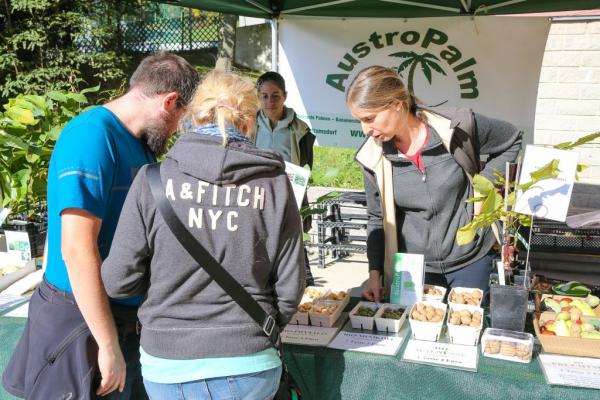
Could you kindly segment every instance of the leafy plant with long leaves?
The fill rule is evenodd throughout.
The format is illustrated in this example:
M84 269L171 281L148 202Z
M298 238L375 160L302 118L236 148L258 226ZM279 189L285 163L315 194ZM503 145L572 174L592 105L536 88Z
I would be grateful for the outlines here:
M535 187L541 181L558 177L560 172L558 159L552 161L530 174L530 180L522 185L514 182L509 182L510 193L506 200L507 208L504 199L497 191L496 187L505 187L505 178L500 174L496 174L496 181L493 182L481 175L474 175L473 180L473 185L475 192L481 195L468 199L467 202L482 202L481 212L472 219L470 223L460 228L456 234L457 244L462 245L472 242L480 229L488 228L497 221L502 221L506 223L506 230L513 238L521 226L530 227L532 220L531 216L517 213L511 210L514 206L517 192L525 192ZM575 141L558 144L552 147L563 150L570 150L600 138L600 131L583 137ZM588 168L579 163L577 167L577 174ZM516 239L514 245L516 246Z
M32 217L46 200L46 188L49 162L54 145L64 125L84 109L88 104L86 93L98 92L99 86L78 92L50 91L42 95L22 94L10 99L3 106L4 111L0 113L0 206L11 207L13 215L24 214Z

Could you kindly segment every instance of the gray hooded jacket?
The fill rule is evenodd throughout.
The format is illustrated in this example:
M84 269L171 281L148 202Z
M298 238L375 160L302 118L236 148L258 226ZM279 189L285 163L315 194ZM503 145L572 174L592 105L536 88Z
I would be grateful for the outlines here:
M242 142L231 142L224 147L220 137L187 132L181 136L162 163L161 175L166 195L178 216L198 240L268 313L274 316L282 329L295 311L304 289L304 273L301 226L297 205L280 156L270 151L260 150ZM173 359L188 359L242 355L264 350L272 345L258 326L208 275L179 244L157 211L146 179L144 166L139 172L126 199L110 253L102 267L102 276L108 295L117 298L147 294L138 314L142 324L141 345L146 352L155 356Z
M367 144L374 144L375 140L369 137L356 156L363 167L368 212L367 249L370 270L378 270L386 273L386 286L390 284L393 265L393 254L387 255L390 233L396 233L397 242L394 246L394 252L425 254L426 272L443 273L459 270L485 256L493 246L495 239L491 229L480 232L472 243L462 246L457 245L455 237L457 230L471 221L473 217L473 203L464 202L472 195L470 183L463 169L445 147L436 129L429 123L429 141L421 153L425 168L423 173L406 157L398 154L392 143L386 142L373 146L379 154L366 154ZM515 161L521 147L522 132L510 123L475 113L473 122L479 145L480 154L488 155L486 166L480 174L493 181L495 172L503 172L505 163ZM377 157L390 167L389 177L391 185L383 195L378 186L376 172L368 168L361 160L374 161L369 159ZM393 207L395 214L395 226L384 227L385 207ZM430 112L428 116L447 122L440 125L455 128L455 120ZM387 205L385 199L392 203Z

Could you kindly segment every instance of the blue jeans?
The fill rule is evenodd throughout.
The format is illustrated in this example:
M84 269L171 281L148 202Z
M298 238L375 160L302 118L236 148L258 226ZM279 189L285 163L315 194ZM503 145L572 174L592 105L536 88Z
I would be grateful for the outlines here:
M115 322L119 338L119 343L126 365L126 377L125 386L123 392L116 390L105 396L101 400L147 400L148 398L144 386L141 371L139 344L140 337L138 328L135 323L137 320L137 307L126 306L118 304L111 303L111 309Z
M105 396L101 397L102 400L144 400L148 399L144 386L141 371L139 345L139 336L133 332L127 333L119 332L119 342L126 364L126 380L123 392L116 390Z
M151 400L240 400L244 399L251 400L269 400L274 397L278 389L282 371L281 366L268 370L249 374L225 377L221 377L182 383L168 384L155 383L144 379L144 383L147 392Z

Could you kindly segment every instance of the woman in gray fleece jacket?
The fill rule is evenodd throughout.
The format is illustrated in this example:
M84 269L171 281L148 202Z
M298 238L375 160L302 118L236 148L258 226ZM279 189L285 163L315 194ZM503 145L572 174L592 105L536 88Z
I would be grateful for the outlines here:
M196 238L283 328L295 311L304 289L304 266L300 217L281 157L274 152L257 149L251 142L259 103L253 83L234 74L213 71L206 76L190 104L184 131L161 165L161 174L166 196L178 216ZM102 267L102 277L109 297L120 298L143 294L147 297L140 307L138 314L142 327L140 352L144 384L151 399L179 398L177 393L188 393L185 398L222 398L267 399L273 397L278 387L281 370L281 361L264 332L209 276L180 245L158 213L142 167L133 183L123 208L111 250Z
M377 65L361 70L349 87L346 100L352 115L361 122L363 131L369 136L357 154L356 159L363 168L368 212L367 253L369 264L369 283L362 293L367 299L380 301L385 291L389 292L392 277L394 254L398 252L424 254L426 264L426 283L454 287L477 287L487 292L489 275L492 270L491 248L496 240L491 229L481 230L470 244L459 246L455 239L457 230L468 223L477 212L473 203L464 202L473 195L468 175L478 173L493 181L495 172L503 173L505 163L514 161L520 151L522 132L508 122L497 120L463 109L429 110L419 106L394 70ZM479 154L488 154L486 166L480 171ZM383 288L381 282L382 274L384 278Z

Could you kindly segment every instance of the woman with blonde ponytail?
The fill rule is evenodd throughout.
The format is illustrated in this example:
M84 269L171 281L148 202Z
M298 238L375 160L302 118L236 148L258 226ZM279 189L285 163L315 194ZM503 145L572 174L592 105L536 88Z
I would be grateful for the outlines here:
M282 329L294 313L304 290L304 273L301 223L293 192L286 175L282 158L274 152L256 149L252 141L259 104L254 83L233 73L213 71L206 76L192 99L178 139L161 164L160 172L166 196L178 217L201 244L251 295ZM110 297L120 298L143 294L147 298L140 307L139 318L142 325L140 359L146 389L151 399L209 399L224 398L247 399L270 399L276 394L282 370L279 356L262 330L250 317L203 269L181 246L158 213L143 168L137 175L125 203L110 253L102 268L102 278Z

